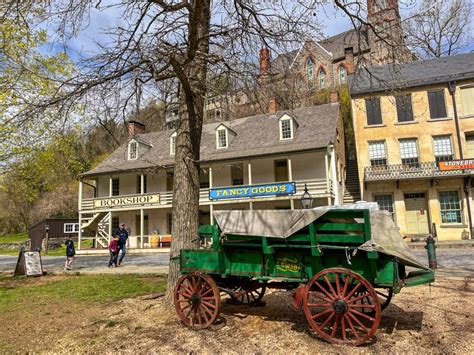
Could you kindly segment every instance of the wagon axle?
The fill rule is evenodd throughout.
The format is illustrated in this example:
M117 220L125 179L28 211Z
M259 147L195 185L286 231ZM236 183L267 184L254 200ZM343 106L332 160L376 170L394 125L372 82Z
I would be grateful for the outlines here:
M346 313L348 309L348 305L347 302L342 299L338 299L333 302L332 305L333 310L338 314L342 314Z

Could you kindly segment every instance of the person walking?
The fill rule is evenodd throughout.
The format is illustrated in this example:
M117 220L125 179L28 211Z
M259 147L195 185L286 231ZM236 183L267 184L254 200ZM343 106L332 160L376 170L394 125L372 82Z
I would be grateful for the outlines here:
M118 247L120 253L120 257L118 261L118 265L121 266L124 258L126 254L128 245L128 236L129 236L124 223L121 223L118 228L114 234L115 236L116 234L119 238Z
M118 235L114 235L113 239L110 242L108 248L109 246L109 249L110 257L108 266L109 268L113 266L117 267L118 247L119 237Z
M66 247L66 255L65 270L71 270L72 268L71 266L74 261L75 257L75 249L74 242L72 238L72 236L68 236L68 238L65 243Z

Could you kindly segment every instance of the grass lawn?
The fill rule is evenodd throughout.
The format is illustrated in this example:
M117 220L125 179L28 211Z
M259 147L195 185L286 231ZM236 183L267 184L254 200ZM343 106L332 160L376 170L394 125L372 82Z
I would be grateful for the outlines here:
M27 233L16 233L18 234L13 234L2 236L0 236L0 244L5 243L21 243L25 242L28 238L28 237Z
M166 277L161 275L55 275L35 278L19 277L0 275L0 322L3 326L0 335L0 353L20 351L44 351L50 348L54 343L68 332L80 329L82 323L99 322L113 327L112 321L101 316L104 308L116 307L119 312L120 307L112 304L123 299L165 291L166 285ZM25 337L25 328L29 336ZM136 299L137 304L143 301Z

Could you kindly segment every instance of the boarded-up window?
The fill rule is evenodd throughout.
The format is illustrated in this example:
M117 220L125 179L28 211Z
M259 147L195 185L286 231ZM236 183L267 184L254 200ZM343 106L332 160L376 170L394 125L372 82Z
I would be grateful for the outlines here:
M470 115L474 115L474 87L469 87L465 88L461 88L461 103L463 111L463 116Z
M428 92L429 107L430 113L430 118L433 119L443 118L447 117L444 92L443 90L439 90L437 91L432 91Z
M413 116L412 105L411 94L407 94L409 95L401 95L396 97L396 103L398 122L407 122L412 121L414 120Z
M375 98L365 99L367 118L367 125L372 125L381 124L382 122L382 118L380 102L380 98L379 97Z

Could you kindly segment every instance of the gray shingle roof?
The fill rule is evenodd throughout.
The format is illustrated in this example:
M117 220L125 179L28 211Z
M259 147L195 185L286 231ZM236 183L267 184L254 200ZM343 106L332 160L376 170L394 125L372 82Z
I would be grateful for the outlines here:
M266 114L243 118L225 122L226 126L235 131L237 135L233 139L227 149L216 149L216 142L215 129L221 124L220 122L207 124L203 126L201 145L201 162L210 162L245 158L302 151L325 149L330 142L335 140L337 121L339 117L339 105L336 103L297 109L290 111L280 111L273 115ZM141 134L139 138L152 144L152 147L136 160L127 160L127 143L120 147L95 168L80 175L88 176L137 170L162 166L170 166L174 164L174 156L170 155L170 136L175 132L172 130ZM298 122L298 126L294 133L294 139L287 141L281 141L279 134L279 118L285 113L292 117Z
M422 86L466 79L474 79L474 52L464 54L433 59L428 60L416 61L400 64L392 64L362 69L353 75L349 75L349 85L351 94L354 95L376 92L395 90L411 87Z

